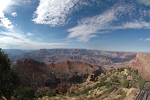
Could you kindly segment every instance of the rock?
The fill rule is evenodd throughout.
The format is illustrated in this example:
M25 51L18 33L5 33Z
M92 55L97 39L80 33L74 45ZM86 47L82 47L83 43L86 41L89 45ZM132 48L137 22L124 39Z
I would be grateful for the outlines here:
M95 75L94 74L90 74L87 79L87 81L94 81L95 79Z
M17 65L16 69L19 73L21 80L22 85L25 86L32 87L37 88L35 87L40 87L44 86L45 87L56 88L59 83L67 83L65 82L74 83L80 83L85 82L88 77L88 75L92 74L96 75L95 76L89 80L93 81L92 80L94 81L95 77L96 76L100 75L101 73L105 72L105 69L102 67L95 65L93 65L85 63L77 62L78 61L73 62L69 61L69 60L63 63L59 64L54 64L54 63L47 65L44 63L37 61L34 60L30 58L31 59L25 59L24 62L18 61L19 63L15 64Z
M135 58L131 61L130 67L134 70L138 70L138 72L142 77L148 81L150 81L150 56L146 54L138 53Z

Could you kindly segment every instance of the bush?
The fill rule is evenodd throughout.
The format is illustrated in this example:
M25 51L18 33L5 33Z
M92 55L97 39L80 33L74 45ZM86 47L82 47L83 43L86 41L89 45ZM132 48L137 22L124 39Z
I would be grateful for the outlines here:
M122 100L126 97L126 93L125 93L120 96L122 97L119 97L115 100Z
M47 95L49 97L56 96L56 93L52 92L48 92Z
M123 83L123 87L128 88L129 88L129 84L131 83L127 80Z
M107 81L105 85L108 89L111 85L112 87L112 83L108 82Z
M120 72L124 71L124 69L126 68L122 67L117 70Z
M33 89L32 88L19 86L15 91L17 99L22 100L29 100L27 99L32 100L34 99L34 93L35 93Z
M98 86L99 87L105 86L106 83L103 81L99 83L98 83L94 86L93 87L95 90Z
M100 79L102 80L99 81L106 81L107 80L107 76L106 76Z
M92 89L91 87L89 87L85 88L82 92L81 90L81 94L84 94Z
M119 78L117 76L113 76L112 78L111 76L111 81L115 83L119 83Z
M140 76L139 79L139 89L142 89L142 87L144 83L146 80L144 79Z
M73 92L72 90L69 94L70 97L74 96L75 94L74 90Z
M138 70L134 70L135 74L138 75Z
M44 96L40 93L36 93L35 97L36 95L36 98L42 98Z

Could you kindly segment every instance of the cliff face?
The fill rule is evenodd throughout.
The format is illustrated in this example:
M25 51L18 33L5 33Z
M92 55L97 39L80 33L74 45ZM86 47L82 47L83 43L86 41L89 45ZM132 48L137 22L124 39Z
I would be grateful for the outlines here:
M37 87L45 86L47 81L49 80L50 81L48 86L52 88L55 87L57 87L57 83L58 84L54 75L50 72L47 74L48 73L44 73L44 71L42 69L47 66L45 65L47 64L39 62L31 59L27 59L25 60L23 61L25 62L17 61L17 62L16 66L17 65L16 69L18 72L20 76L21 82L23 86L27 86L36 88Z
M105 70L105 69L101 67L96 65L92 65L85 63L78 62L76 61L74 62L68 61L65 62L60 64L51 64L46 66L48 66L47 68L56 75L57 78L60 79L61 82L80 82L78 83L85 81L86 81L87 78L89 74L92 74L99 75L107 70Z
M63 63L59 64L54 64L54 63L47 65L38 61L36 61L32 59L27 59L23 61L25 62L17 61L16 64L17 62L16 66L17 65L16 69L19 73L21 78L22 83L24 86L35 87L35 88L37 87L46 86L51 88L55 88L60 83L69 82L73 83L72 82L78 83L86 81L87 78L89 74L91 74L100 75L101 73L106 71L105 69L99 66L95 65L91 65L86 63L76 62L67 61Z
M27 58L31 58L38 61L43 62L47 64L49 64L53 63L58 64L67 61L67 60L71 61L75 61L86 62L90 64L102 65L116 63L120 62L124 62L132 60L136 55L135 53L116 52L112 52L96 50L77 49L41 49L36 51L25 53L19 56L18 59L22 60L23 61Z
M138 53L135 58L131 61L130 67L135 70L137 69L141 76L145 79L149 81L150 81L150 55L149 55Z

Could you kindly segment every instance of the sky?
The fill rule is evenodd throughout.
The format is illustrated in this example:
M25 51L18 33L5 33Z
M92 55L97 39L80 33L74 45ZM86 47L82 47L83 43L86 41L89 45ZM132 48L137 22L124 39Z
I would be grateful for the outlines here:
M19 49L26 50L49 49L65 48L68 49L88 49L97 50L114 51L137 52L150 52L150 0L0 0L0 48L5 49Z

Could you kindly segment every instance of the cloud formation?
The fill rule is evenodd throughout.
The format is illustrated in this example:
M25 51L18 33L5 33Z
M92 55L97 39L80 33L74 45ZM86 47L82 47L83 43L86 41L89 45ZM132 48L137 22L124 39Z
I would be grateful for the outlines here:
M0 42L1 48L10 49L8 48L15 49L29 49L30 47L30 50L33 49L50 48L49 49L57 47L60 47L64 45L69 45L66 43L45 43L33 42L27 39L23 39L25 40L15 38L8 36L0 36Z
M137 41L142 41L144 39L142 38Z
M0 3L0 26L2 27L9 28L13 28L13 25L12 25L10 20L6 17L4 15L4 11L10 4L11 0L2 0L4 1L1 0Z
M96 37L97 36L93 34L101 33L105 33L105 32L110 30L125 29L142 29L140 28L150 29L150 22L145 21L144 19L147 15L144 16L140 11L135 15L134 13L137 9L134 5L130 4L117 4L113 6L113 7L106 11L98 15L91 17L84 18L78 21L78 25L74 27L67 30L69 32L69 36L68 34L67 39L75 38L76 39L79 41L87 42L89 40L94 37ZM141 16L137 18L135 16Z
M150 41L150 38L147 38L146 41Z
M14 17L17 17L17 13L15 12L14 11L11 15Z
M32 33L28 32L27 35L30 36L34 36L34 33Z
M47 24L51 26L52 27L63 25L67 24L67 23L69 20L68 15L71 14L71 13L79 8L77 4L78 2L81 5L87 5L87 3L85 2L80 1L82 0L40 0L39 6L38 6L36 11L34 13L34 17L33 15L34 19L31 21L33 21L37 24Z
M150 6L150 0L137 0L138 2L147 6Z

